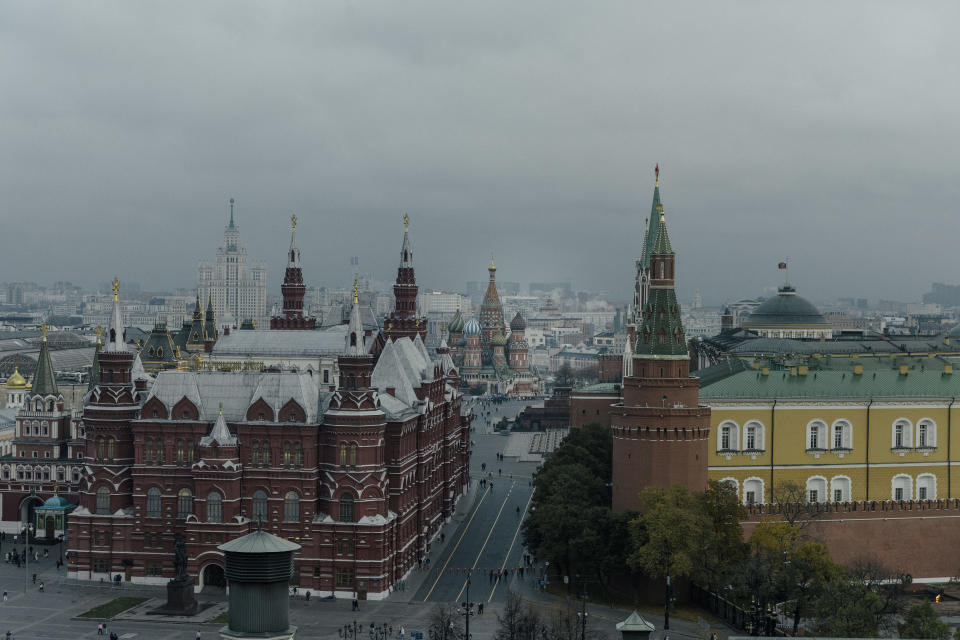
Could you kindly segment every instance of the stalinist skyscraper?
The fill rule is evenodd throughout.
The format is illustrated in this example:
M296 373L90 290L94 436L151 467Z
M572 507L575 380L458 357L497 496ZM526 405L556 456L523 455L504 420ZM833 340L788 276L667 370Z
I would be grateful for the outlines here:
M247 248L239 243L239 228L234 219L234 200L230 198L230 218L224 232L224 245L217 250L216 265L201 261L198 269L197 286L201 304L211 301L215 313L217 325L239 325L246 320L252 320L260 327L265 327L267 320L266 297L266 266L262 264L247 265Z

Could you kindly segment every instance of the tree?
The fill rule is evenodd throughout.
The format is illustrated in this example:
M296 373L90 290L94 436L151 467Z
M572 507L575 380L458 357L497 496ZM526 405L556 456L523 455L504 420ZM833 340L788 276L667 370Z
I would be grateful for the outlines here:
M702 515L697 507L696 497L680 484L667 489L651 487L640 493L644 512L632 521L633 550L628 559L629 564L652 578L666 578L665 616L664 629L669 629L670 579L689 576L693 572L700 532L703 528Z
M494 635L494 640L541 640L546 627L536 610L525 604L520 596L512 590L509 589L502 613L497 616L498 628Z
M804 542L789 554L789 560L782 571L782 582L788 599L792 601L793 615L793 635L797 636L801 619L809 614L814 604L822 595L827 585L841 578L843 573L842 568L832 560L825 545L813 542Z
M731 578L744 561L748 551L747 547L743 542L743 531L740 522L746 511L739 501L736 489L728 483L710 481L706 490L696 498L703 517L700 522L702 526L697 557L695 576L698 582L712 590L729 584Z
M809 503L806 488L794 482L780 482L774 487L773 497L783 508L782 513L784 520L790 524L798 526L801 531L805 529L814 520L819 516L821 512L815 503Z
M901 638L919 638L939 640L950 640L950 626L938 617L930 601L926 600L918 604L915 604L906 611L903 622L897 625L898 632Z
M441 604L436 606L431 614L429 634L430 640L463 640L464 632L463 626L461 622L461 616L457 613L454 605L450 604Z
M902 587L910 582L909 576L897 573L873 559L858 559L845 569L841 578L826 584L813 607L813 615L816 619L814 629L819 635L831 637L876 637L892 629L895 617L902 608Z

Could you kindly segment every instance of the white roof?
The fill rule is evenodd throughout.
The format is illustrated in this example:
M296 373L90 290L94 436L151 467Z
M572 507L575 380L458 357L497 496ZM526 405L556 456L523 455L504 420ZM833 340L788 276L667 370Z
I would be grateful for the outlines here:
M307 422L318 422L329 402L329 392L321 392L318 388L315 377L306 372L230 372L208 371L197 372L161 371L157 375L147 399L158 398L169 410L185 396L199 408L201 421L214 422L219 414L219 406L222 402L224 419L231 422L245 421L248 407L261 398L273 409L275 420L280 409L293 398L307 413Z
M218 356L244 356L253 358L271 356L298 357L317 357L344 354L348 325L344 324L331 327L322 330L306 331L278 330L241 330L233 331L228 335L221 335L213 347L212 355L214 359Z

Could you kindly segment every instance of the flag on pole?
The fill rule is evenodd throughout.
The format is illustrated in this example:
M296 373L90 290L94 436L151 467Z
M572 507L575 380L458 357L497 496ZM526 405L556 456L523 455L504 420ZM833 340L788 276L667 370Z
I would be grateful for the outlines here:
M785 262L779 262L778 265L778 269L787 269L787 263Z

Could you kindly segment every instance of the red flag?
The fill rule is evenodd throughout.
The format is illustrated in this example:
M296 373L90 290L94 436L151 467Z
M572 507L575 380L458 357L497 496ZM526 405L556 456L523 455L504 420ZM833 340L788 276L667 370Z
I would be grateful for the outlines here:
M787 269L787 263L785 262L780 262L778 265L778 269Z

